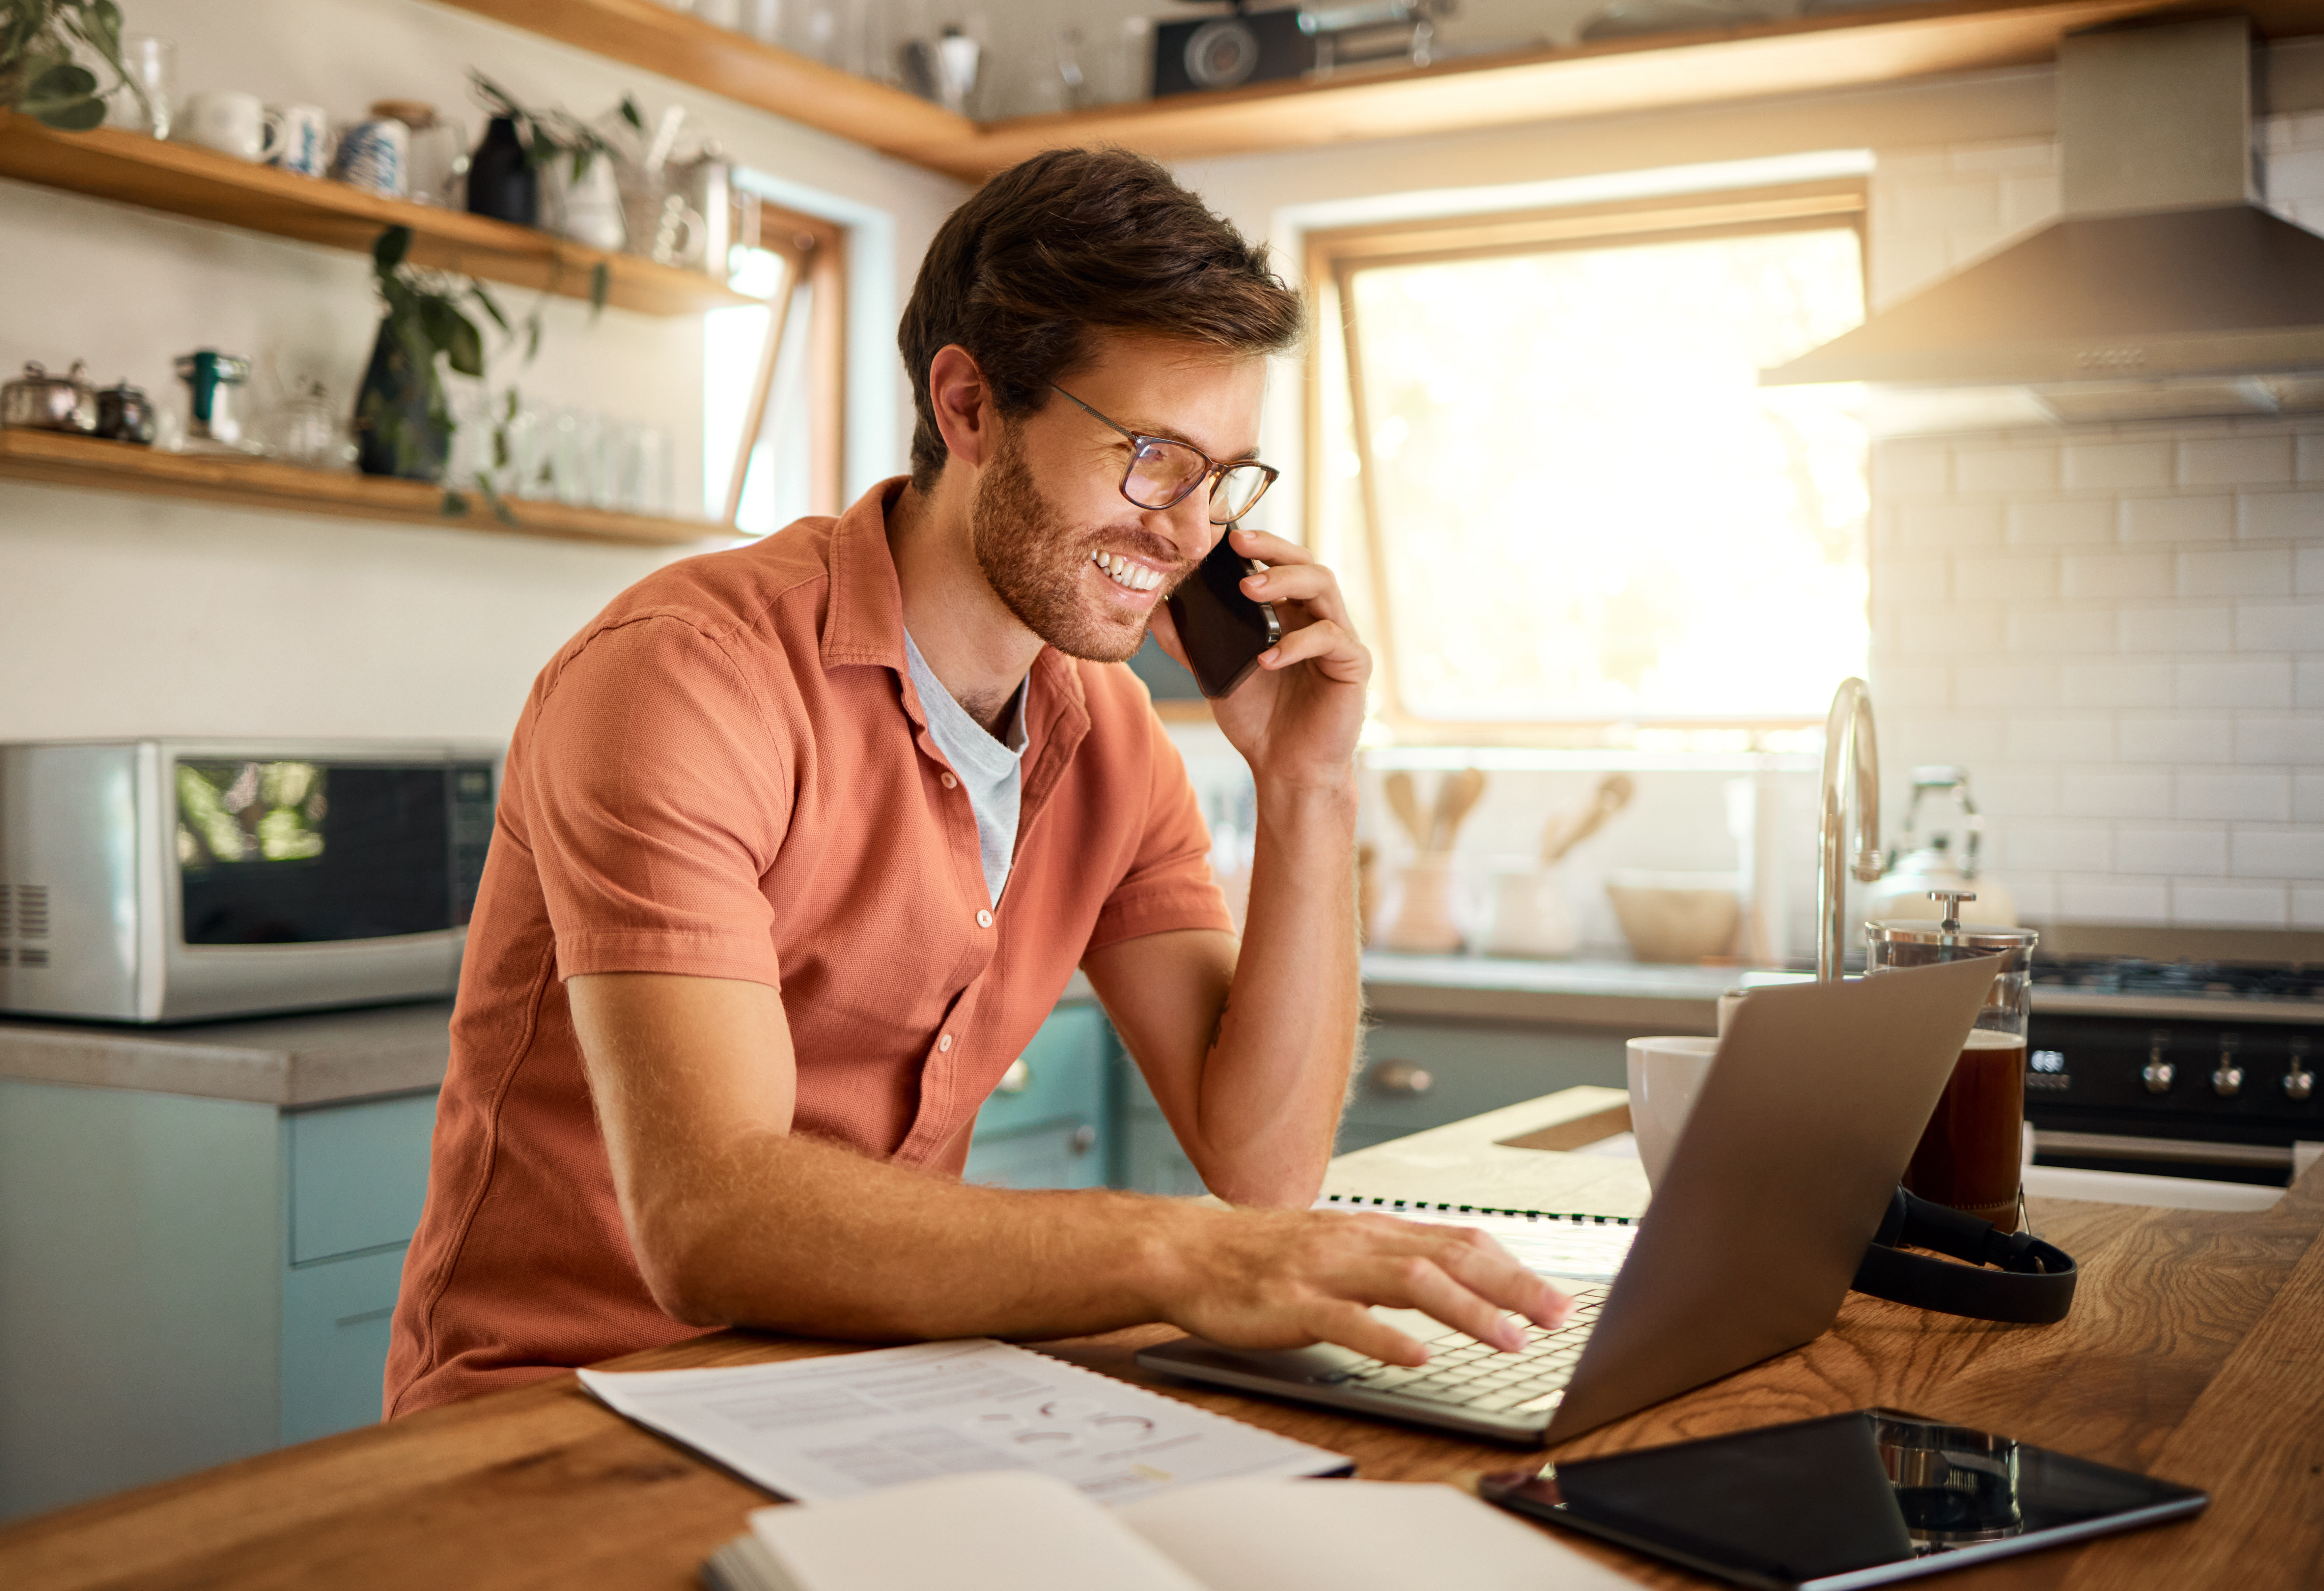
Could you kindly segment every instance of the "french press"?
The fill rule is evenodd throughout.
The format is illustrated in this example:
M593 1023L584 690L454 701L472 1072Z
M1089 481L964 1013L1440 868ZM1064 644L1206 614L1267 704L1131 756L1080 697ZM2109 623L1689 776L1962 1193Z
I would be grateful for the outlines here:
M1996 976L1904 1178L1904 1187L1923 1198L1974 1215L2007 1232L2024 1226L2021 1168L2031 961L2039 936L2031 929L1962 923L1960 903L1978 899L1972 892L1945 889L1929 892L1944 907L1941 920L1887 920L1866 924L1871 974L1983 956L2000 958Z

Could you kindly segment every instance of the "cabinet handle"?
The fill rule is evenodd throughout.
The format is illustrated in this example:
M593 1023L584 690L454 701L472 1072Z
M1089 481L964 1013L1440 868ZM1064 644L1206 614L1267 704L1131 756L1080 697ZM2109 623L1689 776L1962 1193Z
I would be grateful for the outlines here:
M1429 1093L1434 1085L1434 1074L1426 1068L1410 1061L1391 1059L1380 1062L1370 1069L1369 1081L1373 1091L1386 1095L1416 1097Z
M1082 1124L1075 1129L1070 1140L1070 1153L1075 1157L1084 1156L1094 1149L1097 1140L1096 1128L1088 1124Z
M996 1092L1013 1095L1023 1093L1032 1086L1033 1075L1028 1063L1020 1057L1011 1062L996 1085Z

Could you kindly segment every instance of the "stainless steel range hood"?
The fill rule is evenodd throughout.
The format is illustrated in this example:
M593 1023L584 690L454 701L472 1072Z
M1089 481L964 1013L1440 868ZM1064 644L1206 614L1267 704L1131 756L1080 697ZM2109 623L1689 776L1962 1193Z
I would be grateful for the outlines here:
M1877 314L1858 328L1761 376L1766 385L1849 381L1902 387L2015 388L2019 411L2066 421L2260 413L2324 406L2324 236L2282 220L2254 202L2253 51L2248 20L2234 17L2090 32L2061 42L2058 80L2063 216L2029 237ZM1955 404L1971 420L1987 406Z

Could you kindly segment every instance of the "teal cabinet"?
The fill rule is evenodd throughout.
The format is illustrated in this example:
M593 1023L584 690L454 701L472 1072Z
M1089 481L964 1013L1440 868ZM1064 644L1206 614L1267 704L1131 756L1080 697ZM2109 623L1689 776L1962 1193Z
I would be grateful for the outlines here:
M1066 1189L1107 1185L1116 1152L1111 1129L1113 1063L1118 1046L1101 1009L1092 1003L1059 1005L982 1107L963 1175L965 1181L1018 1189Z
M1584 1084L1626 1087L1625 1036L1618 1033L1397 1020L1378 1023L1366 1037L1365 1058L1343 1115L1336 1149L1344 1152L1467 1118L1561 1089Z
M389 1327L403 1258L424 1195L436 1098L432 1091L302 1109L125 1090L0 1080L0 1520L18 1517L377 1420Z

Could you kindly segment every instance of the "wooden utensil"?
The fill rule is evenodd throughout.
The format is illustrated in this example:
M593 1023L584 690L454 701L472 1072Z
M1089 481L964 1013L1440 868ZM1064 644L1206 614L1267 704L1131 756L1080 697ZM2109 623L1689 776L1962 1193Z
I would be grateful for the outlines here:
M1545 829L1541 846L1544 865L1553 865L1584 839L1591 837L1629 801L1635 792L1635 782L1628 774L1617 772L1604 777L1597 787L1589 807L1575 817L1554 817Z
M1383 782L1391 809L1417 850L1425 852L1429 849L1429 827L1423 819L1413 780L1408 772L1398 770L1388 773Z
M1440 784L1430 825L1428 851L1450 852L1459 828L1481 796L1487 781L1482 771L1471 767L1448 776Z

